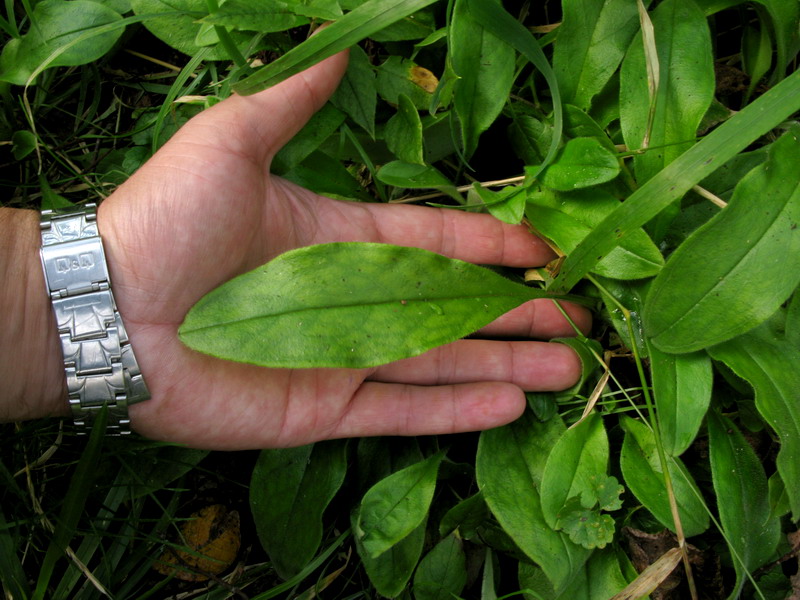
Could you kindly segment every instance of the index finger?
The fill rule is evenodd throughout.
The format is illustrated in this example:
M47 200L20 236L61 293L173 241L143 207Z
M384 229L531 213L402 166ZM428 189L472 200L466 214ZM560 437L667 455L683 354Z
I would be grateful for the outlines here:
M512 225L504 223L489 214L465 213L460 210L407 205L347 203L331 200L333 217L325 231L332 233L336 238L323 241L359 240L418 247L450 257L473 263L513 267L531 267L544 265L557 256L546 243L529 231L525 225Z

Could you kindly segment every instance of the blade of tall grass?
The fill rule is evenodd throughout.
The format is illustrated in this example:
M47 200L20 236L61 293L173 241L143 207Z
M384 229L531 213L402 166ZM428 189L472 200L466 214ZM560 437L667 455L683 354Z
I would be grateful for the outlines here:
M681 197L695 185L749 145L800 109L800 71L794 73L731 118L679 157L632 194L621 206L602 221L578 246L567 258L550 287L553 292L564 293L572 288L580 280L630 232L645 224L673 202Z
M313 65L353 45L390 25L435 2L435 0L370 0L340 18L282 56L232 87L234 91L242 95L249 95L268 88Z
M30 598L30 590L27 577L18 556L21 551L15 542L11 527L6 520L0 508L0 558L0 583L6 598Z
M84 450L72 476L54 532L42 563L33 596L33 600L43 600L47 595L50 583L57 561L64 556L69 543L76 531L78 523L97 474L96 467L103 444L107 414L104 409L97 418Z

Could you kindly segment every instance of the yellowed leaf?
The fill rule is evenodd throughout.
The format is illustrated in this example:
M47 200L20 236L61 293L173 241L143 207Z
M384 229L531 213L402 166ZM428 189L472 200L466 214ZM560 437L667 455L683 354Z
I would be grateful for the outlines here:
M420 66L413 66L409 71L409 79L428 93L433 93L436 89L439 83L438 78L429 70Z
M226 570L235 561L240 545L240 519L237 511L228 509L222 505L218 504L205 507L192 514L180 528L183 548L167 548L152 567L159 573L172 576L185 581L203 581Z

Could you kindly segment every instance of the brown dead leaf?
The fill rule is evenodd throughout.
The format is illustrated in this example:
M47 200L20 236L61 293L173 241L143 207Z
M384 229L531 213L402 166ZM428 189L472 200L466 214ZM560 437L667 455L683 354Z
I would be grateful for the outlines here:
M240 545L240 519L237 511L228 509L222 505L218 504L205 507L192 514L180 528L183 548L167 548L152 567L161 574L173 576L181 580L194 582L205 581L229 568L236 558Z
M654 534L632 528L627 526L622 532L628 543L630 560L638 572L643 573L652 565L668 554L670 550L678 548L677 538L672 532L665 530ZM689 557L689 561L698 572L706 588L707 596L713 598L720 597L717 588L721 590L722 584L720 578L718 558L706 556L690 543L686 547ZM661 583L650 595L651 600L670 600L682 598L682 591L679 587L685 579L683 569L676 567L669 574L664 576Z

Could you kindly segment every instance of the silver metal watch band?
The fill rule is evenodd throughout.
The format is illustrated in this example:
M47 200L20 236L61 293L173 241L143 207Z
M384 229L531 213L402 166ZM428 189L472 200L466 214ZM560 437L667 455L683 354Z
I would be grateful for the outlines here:
M63 352L70 407L80 435L88 433L98 413L104 406L108 407L107 432L110 436L130 434L129 405L148 399L150 395L134 355L111 291L106 259L96 220L96 204L87 204L74 209L42 211L40 224L42 240L41 257L49 294L52 302Z

